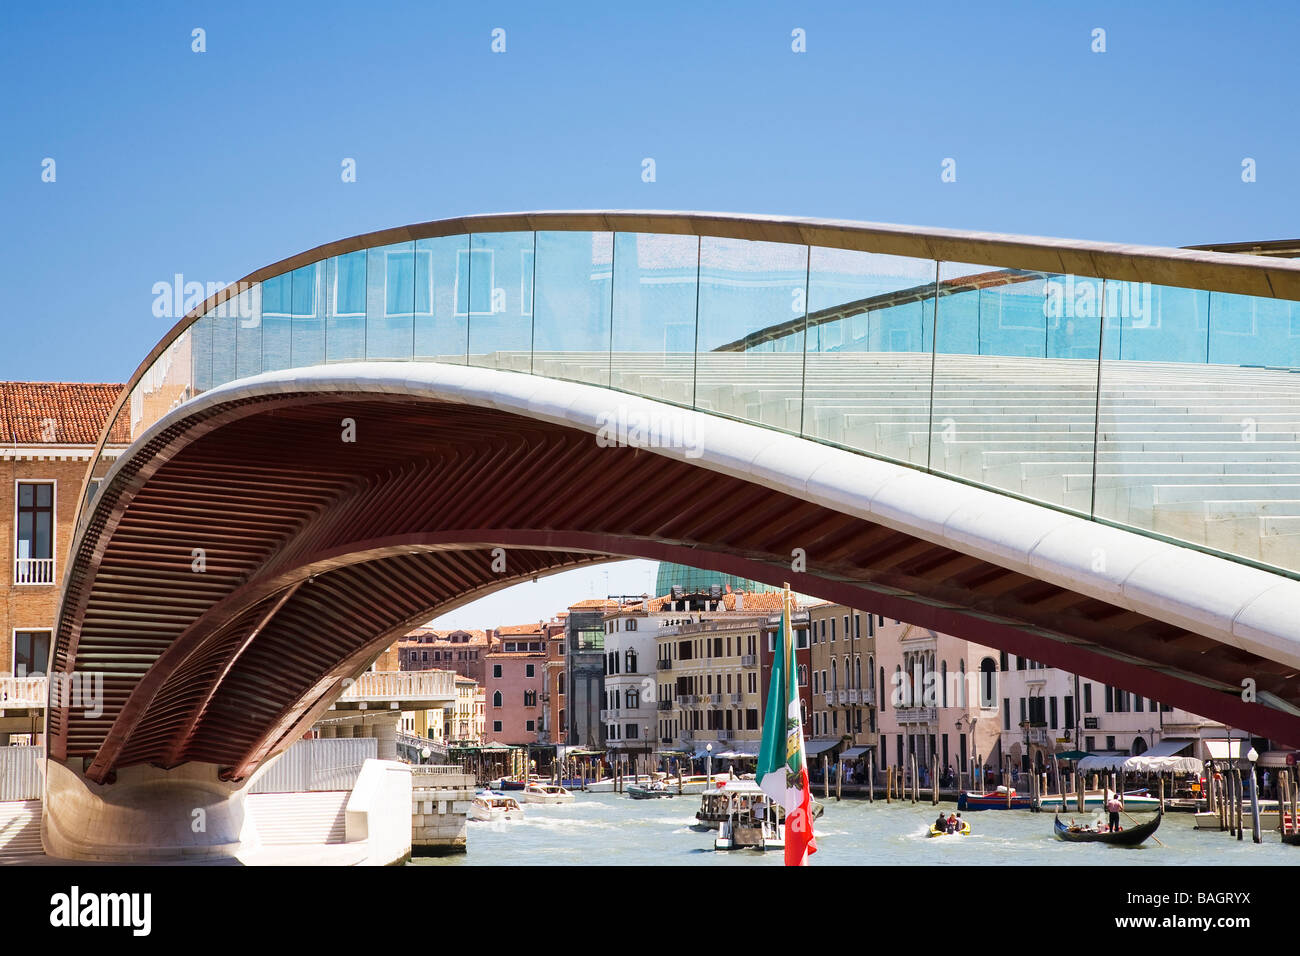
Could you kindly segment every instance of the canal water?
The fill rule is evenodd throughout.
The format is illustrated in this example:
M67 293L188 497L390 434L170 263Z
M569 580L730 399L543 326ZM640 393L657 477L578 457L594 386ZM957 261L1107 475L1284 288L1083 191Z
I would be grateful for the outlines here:
M1277 833L1264 831L1262 845L1252 844L1249 828L1241 842L1223 832L1194 830L1192 814L1167 813L1156 835L1164 847L1150 840L1138 849L1066 843L1053 836L1052 814L1023 811L981 811L962 815L971 822L972 835L928 838L928 827L938 812L927 800L916 805L831 799L816 826L819 849L812 862L816 865L1125 865L1144 866L1212 864L1219 866L1300 863L1300 848L1281 845ZM782 865L781 853L746 851L726 853L712 851L713 832L691 829L701 798L690 795L641 802L616 794L577 793L574 804L554 806L527 805L522 821L468 822L468 853L443 858L416 858L415 865L749 865ZM946 813L955 811L954 803L940 803ZM1149 819L1148 814L1136 814L1137 821Z

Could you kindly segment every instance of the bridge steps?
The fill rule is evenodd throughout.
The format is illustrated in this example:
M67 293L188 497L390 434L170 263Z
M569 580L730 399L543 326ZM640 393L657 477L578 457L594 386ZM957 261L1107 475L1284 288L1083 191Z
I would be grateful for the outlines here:
M41 800L36 800L0 802L0 864L19 863L44 855L41 837Z
M267 793L249 794L246 799L246 811L253 817L263 845L319 844L344 843L346 838L345 813L350 791L306 791L289 793Z

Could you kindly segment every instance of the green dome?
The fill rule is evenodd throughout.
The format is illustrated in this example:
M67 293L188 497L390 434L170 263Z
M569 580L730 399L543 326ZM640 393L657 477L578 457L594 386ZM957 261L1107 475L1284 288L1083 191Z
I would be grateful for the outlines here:
M775 591L781 589L739 576L704 570L674 563L660 562L658 568L655 596L669 595L673 586L678 586L688 593L706 591L713 585L720 585L725 592L729 585L732 591Z

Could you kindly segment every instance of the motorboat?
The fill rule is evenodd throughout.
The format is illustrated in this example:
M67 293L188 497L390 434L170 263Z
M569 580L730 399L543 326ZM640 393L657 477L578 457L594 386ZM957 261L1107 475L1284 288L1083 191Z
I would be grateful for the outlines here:
M751 778L738 778L734 779L720 779L717 786L710 790L705 790L701 796L701 806L695 815L697 820L696 828L716 829L730 816L732 797L738 795L755 799L766 796L756 782ZM815 799L811 801L811 809L814 819L819 818L824 811L824 805ZM783 815L783 808L776 806L777 812Z
M960 829L952 832L946 830L940 830L933 823L929 827L928 837L935 837L953 835L968 835L972 832L968 821L960 821L962 825Z
M575 797L569 790L558 784L550 782L535 782L530 784L523 790L523 799L526 804L565 804L574 802Z
M482 791L476 795L469 808L468 819L483 822L502 820L512 821L523 819L524 811L517 801L507 794L493 791Z
M1067 825L1061 821L1058 814L1054 816L1054 830L1057 837L1065 842L1097 842L1125 846L1137 846L1153 835L1158 828L1163 818L1163 811L1159 811L1153 820L1124 829L1111 830L1104 827L1086 826L1073 824Z
M981 793L970 793L963 790L958 796L957 809L963 812L990 809L1033 809L1033 799L1027 795L1019 795L1014 788L1009 789L1004 786L999 786L996 791Z
M784 848L785 834L782 808L765 793L759 789L756 795L746 790L731 790L727 796L728 812L718 825L718 832L714 840L714 851L725 851L745 849L764 851Z

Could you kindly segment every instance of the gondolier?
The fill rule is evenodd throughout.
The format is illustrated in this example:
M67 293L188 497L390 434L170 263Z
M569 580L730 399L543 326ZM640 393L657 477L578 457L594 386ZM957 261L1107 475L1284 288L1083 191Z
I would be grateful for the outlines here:
M1108 818L1109 828L1111 832L1119 832L1122 828L1120 824L1120 814L1123 810L1123 800L1117 792L1110 795L1106 802L1106 809L1108 813Z

